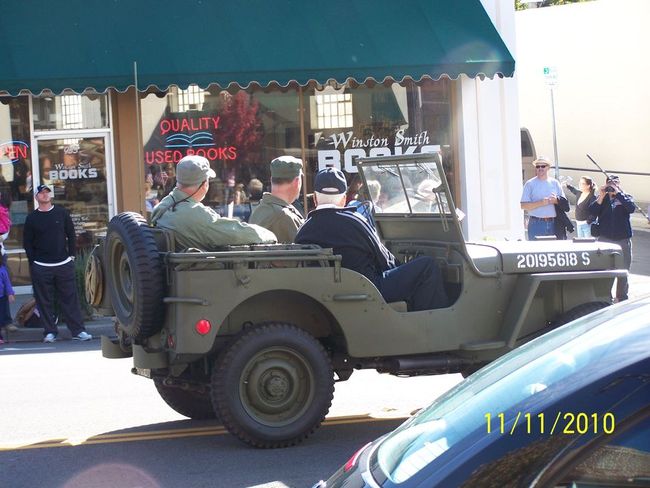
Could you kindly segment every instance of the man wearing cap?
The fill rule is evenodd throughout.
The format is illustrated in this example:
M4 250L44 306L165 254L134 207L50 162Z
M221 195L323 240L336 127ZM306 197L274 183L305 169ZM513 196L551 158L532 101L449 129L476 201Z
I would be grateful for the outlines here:
M271 193L265 192L260 203L253 211L248 222L267 228L275 234L279 242L286 243L292 243L299 228L304 222L303 215L291 204L298 198L302 185L302 161L292 156L282 156L271 161Z
M615 175L609 175L606 180L606 184L600 187L598 198L589 206L589 213L598 218L598 226L600 233L598 240L615 243L621 246L626 268L630 269L632 257L632 229L630 221L630 217L637 208L632 196L623 192L620 185L620 178ZM628 276L617 279L615 302L628 299Z
M342 255L342 266L362 274L372 281L387 302L407 301L409 311L427 310L448 307L448 300L443 284L441 273L433 258L426 256L418 257L404 264L398 265L394 256L383 244L372 226L352 207L344 207L347 187L345 177L339 169L327 168L316 174L314 186L317 208L310 213L307 220L297 233L295 242L302 244L317 244L324 248L333 248L334 253Z
M528 240L534 240L539 236L553 236L556 234L555 229L556 206L562 199L566 200L561 184L555 179L547 175L551 165L550 159L544 157L540 157L531 163L535 166L536 176L527 181L524 185L521 200L521 208L527 211L529 216L528 229Z
M208 251L227 245L241 245L277 242L274 234L263 227L243 223L236 219L222 217L213 210L201 203L209 190L209 179L216 176L207 159L196 155L190 155L181 159L176 168L176 187L154 208L151 221L154 226L173 230L178 249L196 248Z
M58 333L54 310L54 295L58 295L58 305L74 340L86 341L92 339L92 335L88 334L84 327L78 299L74 265L76 237L73 223L68 211L62 207L52 205L52 189L47 185L41 184L36 189L37 208L27 216L24 226L23 245L29 262L33 288L38 309L41 313L44 330L44 342L50 343L55 342Z

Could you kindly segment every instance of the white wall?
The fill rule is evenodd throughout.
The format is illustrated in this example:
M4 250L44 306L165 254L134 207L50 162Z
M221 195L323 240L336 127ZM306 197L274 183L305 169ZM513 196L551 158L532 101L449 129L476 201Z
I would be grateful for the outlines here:
M461 105L456 113L460 113L457 130L460 135L461 187L462 194L460 207L466 214L465 231L469 240L498 239L515 239L524 237L523 216L519 203L522 189L519 123L516 79L496 77L492 80L470 79L462 75L459 90L459 100ZM515 25L514 4L513 0L482 0L483 5L513 56L515 52Z
M558 84L554 92L559 166L597 169L586 157L587 152L604 168L613 171L650 172L650 156L646 147L650 132L650 92L646 85L650 75L650 57L647 52L650 45L650 0L595 0L590 2L516 12L517 57L517 75L519 82L519 101L522 126L529 127L539 153L553 156L551 103L549 90L544 83L543 66L557 66ZM650 176L621 176L623 187L639 201L650 202ZM583 171L561 173L577 178L581 174L595 176L599 184L604 183L602 175Z

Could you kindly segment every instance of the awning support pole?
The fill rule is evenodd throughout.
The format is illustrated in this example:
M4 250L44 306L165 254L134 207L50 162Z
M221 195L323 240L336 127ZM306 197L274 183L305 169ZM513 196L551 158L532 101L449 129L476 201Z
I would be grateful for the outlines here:
M139 196L139 210L141 214L146 217L146 212L144 187L143 147L141 125L141 119L139 99L138 80L137 61L133 61L134 73L135 102L136 116L136 140L137 147L136 156L136 169L138 176L139 187L137 193Z
M298 88L299 100L299 117L301 140L301 158L303 162L302 182L303 200L303 206L306 218L308 212L307 183L306 179L307 165L308 163L306 158L305 137L304 112L303 92L301 84Z

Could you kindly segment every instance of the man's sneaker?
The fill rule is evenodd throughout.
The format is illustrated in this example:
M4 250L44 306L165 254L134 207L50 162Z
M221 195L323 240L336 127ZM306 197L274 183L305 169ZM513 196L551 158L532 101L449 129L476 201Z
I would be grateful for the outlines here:
M49 333L44 337L43 342L46 343L53 343L56 341L56 337L53 333Z
M83 341L87 341L92 339L92 335L84 331L81 332L72 338L74 340Z

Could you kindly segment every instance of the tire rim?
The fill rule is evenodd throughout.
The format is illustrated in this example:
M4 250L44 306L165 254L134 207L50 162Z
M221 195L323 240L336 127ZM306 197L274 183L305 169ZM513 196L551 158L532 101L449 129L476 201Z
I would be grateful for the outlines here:
M268 348L258 353L247 362L240 378L240 399L245 410L255 421L268 426L277 427L290 424L300 418L311 404L314 394L314 373L308 361L295 350L287 348Z
M134 291L131 269L125 247L121 242L114 244L113 253L114 259L111 261L114 263L113 267L115 288L117 292L117 300L121 309L128 315L132 312L133 307Z

